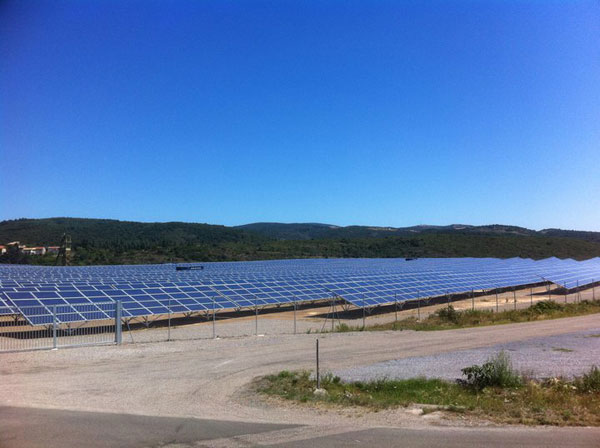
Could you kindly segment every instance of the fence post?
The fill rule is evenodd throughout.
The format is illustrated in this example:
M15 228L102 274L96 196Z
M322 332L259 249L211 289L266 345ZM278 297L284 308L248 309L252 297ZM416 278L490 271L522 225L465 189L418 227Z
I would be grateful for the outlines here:
M294 334L298 333L297 332L297 328L296 313L297 306L296 303L296 298L294 295L293 299L294 299L293 303L294 307Z
M169 296L168 303L168 339L166 340L170 341L171 339L171 299Z
M121 302L119 299L115 304L115 343L120 346L122 342L122 307Z
M365 313L366 313L365 307L364 294L362 297L362 313L363 329L365 329L366 321L365 322L366 317Z
M213 312L212 327L213 339L216 339L216 325L215 327L216 322L215 305L216 302L213 298Z
M530 288L530 306L533 306L533 288Z
M57 349L57 305L53 305L52 308L53 320L52 324L53 344L53 349Z

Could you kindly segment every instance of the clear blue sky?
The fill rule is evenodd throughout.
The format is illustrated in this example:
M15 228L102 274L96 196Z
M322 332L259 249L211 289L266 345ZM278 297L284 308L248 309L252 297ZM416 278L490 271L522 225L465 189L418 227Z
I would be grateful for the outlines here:
M68 216L150 221L189 221L233 225L257 221L314 222L391 226L462 223L504 223L536 228L554 227L600 230L600 1L411 1L272 1L87 1L2 1L0 9L0 218Z

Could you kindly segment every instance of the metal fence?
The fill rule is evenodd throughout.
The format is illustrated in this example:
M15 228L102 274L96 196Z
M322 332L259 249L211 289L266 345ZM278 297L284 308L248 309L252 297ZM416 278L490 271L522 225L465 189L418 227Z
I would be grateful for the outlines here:
M331 332L354 330L410 319L421 320L441 309L451 305L458 311L479 310L493 312L509 311L528 308L537 302L550 300L560 303L575 303L585 300L598 300L595 284L580 290L561 289L553 285L536 284L527 287L498 289L490 291L474 291L409 301L397 301L389 305L376 307L354 307L338 297L312 302L294 302L273 306L259 306L235 310L220 310L216 307L199 313L184 313L178 304L165 304L168 312L161 315L133 317L123 316L121 304L117 302L88 305L37 307L24 310L30 321L18 316L0 316L0 352L68 347L89 345L192 340L202 339ZM68 323L62 321L72 321L75 314L80 317L77 322Z
M54 305L47 307L38 306L32 307L22 307L23 313L28 319L20 315L0 316L0 352L52 349L90 345L117 344L121 343L121 304L117 302L107 302L92 304Z

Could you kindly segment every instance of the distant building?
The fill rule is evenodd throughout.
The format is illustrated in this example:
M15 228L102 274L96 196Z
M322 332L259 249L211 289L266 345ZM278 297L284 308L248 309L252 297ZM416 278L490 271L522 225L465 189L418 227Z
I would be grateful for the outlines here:
M46 252L49 254L58 254L60 250L60 246L49 246L46 248Z
M21 252L27 255L45 255L46 251L46 247L23 247Z

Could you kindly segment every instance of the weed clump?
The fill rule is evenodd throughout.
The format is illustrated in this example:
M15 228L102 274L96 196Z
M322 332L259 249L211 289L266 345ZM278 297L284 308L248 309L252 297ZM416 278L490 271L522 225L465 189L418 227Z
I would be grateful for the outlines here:
M600 369L596 366L592 366L589 372L585 373L580 377L575 379L574 383L578 390L582 392L596 392L600 392Z
M467 377L466 380L461 380L461 384L476 390L482 390L487 387L506 388L513 388L521 386L524 383L521 377L514 369L509 356L506 352L502 351L482 365L475 365L461 369L462 373Z

